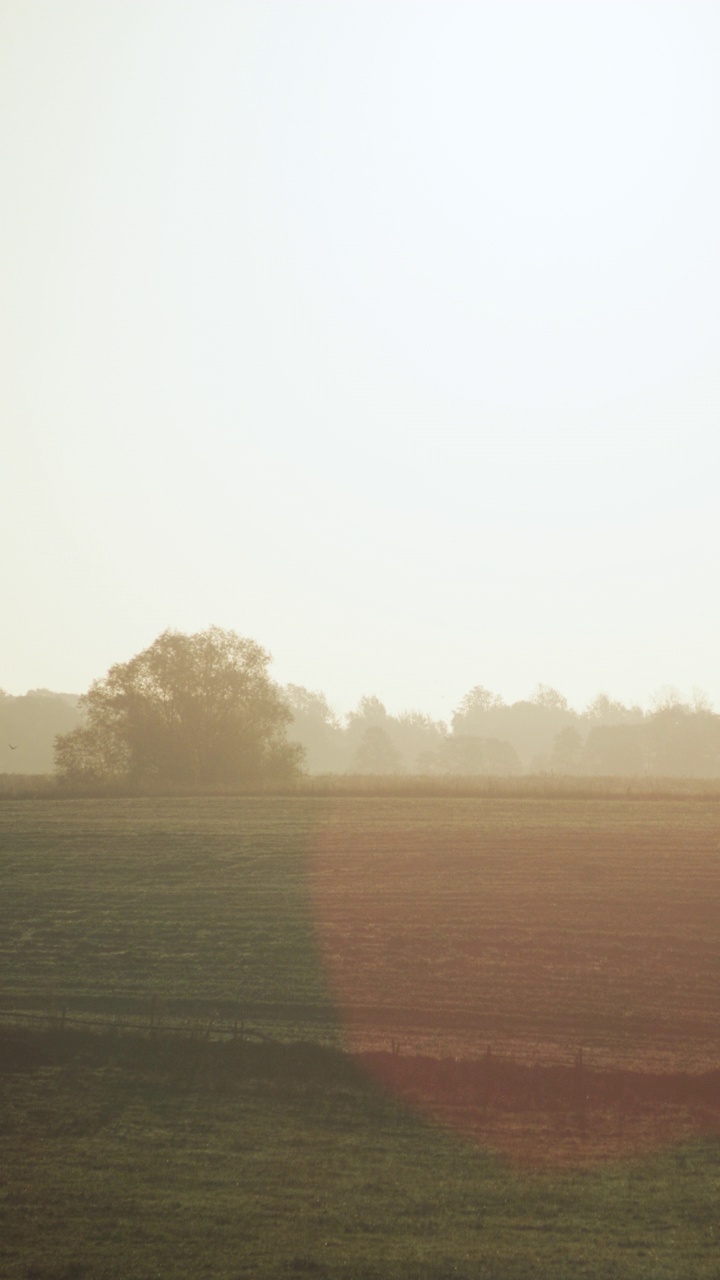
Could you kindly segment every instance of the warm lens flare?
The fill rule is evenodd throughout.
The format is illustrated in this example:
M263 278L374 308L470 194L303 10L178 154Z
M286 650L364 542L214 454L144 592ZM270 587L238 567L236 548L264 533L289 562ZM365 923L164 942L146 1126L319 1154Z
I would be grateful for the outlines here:
M651 833L636 810L618 807L603 830L568 825L541 804L523 816L522 805L491 801L470 824L420 798L417 821L379 826L377 798L351 822L330 819L320 830L311 873L317 936L348 1047L383 1087L433 1119L526 1165L580 1164L639 1153L700 1133L720 1133L720 1073L714 1051L720 1014L714 981L717 955L698 938L703 919L717 907L709 884L716 870L717 852L702 849L703 839L679 848L680 829L672 820ZM648 878L648 854L651 843L654 871Z

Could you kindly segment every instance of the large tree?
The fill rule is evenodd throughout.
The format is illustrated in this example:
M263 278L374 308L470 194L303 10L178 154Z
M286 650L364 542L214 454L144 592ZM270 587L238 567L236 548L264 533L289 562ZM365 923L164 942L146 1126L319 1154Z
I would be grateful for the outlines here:
M56 767L60 777L70 782L121 781L136 785L170 784L184 786L251 785L268 780L288 780L297 774L303 749L286 741L285 729L293 717L278 688L266 674L270 656L254 642L214 626L192 636L167 630L153 644L126 663L114 665L103 679L96 681L80 701L84 724L56 740Z

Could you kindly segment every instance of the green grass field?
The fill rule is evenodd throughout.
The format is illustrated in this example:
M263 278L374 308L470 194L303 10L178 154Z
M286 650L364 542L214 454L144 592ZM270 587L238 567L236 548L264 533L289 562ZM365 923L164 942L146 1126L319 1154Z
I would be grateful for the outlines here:
M0 1275L27 1280L315 1275L333 1277L490 1277L720 1279L720 1152L714 1111L696 1133L657 1124L655 1149L636 1154L627 1132L657 1123L651 1106L604 1116L602 1160L593 1159L593 1133L601 1118L563 1105L540 1119L514 1104L494 1104L471 1126L468 1106L421 1106L344 1052L400 1046L402 1063L418 1054L473 1060L487 1045L524 1063L570 1062L580 1045L590 1066L697 1072L720 1066L720 807L715 799L615 797L610 798L299 796L131 800L9 799L0 806L0 1009L67 1010L64 1033L4 1025L0 1038ZM72 1030L69 1017L137 1018L187 1023L183 1036ZM529 1167L503 1156L502 1130L523 1131L566 1158ZM245 1021L245 1041L203 1039L213 1018Z
M578 1275L606 1280L715 1280L718 1275L720 1152L717 1143L697 1142L642 1161L620 1161L591 1169L526 1174L431 1124L379 1093L336 1053L296 1048L185 1044L180 1055L176 1045L66 1033L63 1038L5 1033L1 1087L3 1164L0 1197L0 1273L9 1280L69 1280L83 1276L107 1280L308 1276L440 1280L445 1277L574 1280Z

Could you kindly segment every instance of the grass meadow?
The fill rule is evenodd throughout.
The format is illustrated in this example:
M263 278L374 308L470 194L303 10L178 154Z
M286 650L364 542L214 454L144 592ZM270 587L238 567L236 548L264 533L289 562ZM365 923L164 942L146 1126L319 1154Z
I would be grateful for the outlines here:
M0 1275L28 1280L316 1275L341 1278L553 1277L720 1279L720 805L717 798L686 795L309 795L295 796L107 799L8 796L0 807Z

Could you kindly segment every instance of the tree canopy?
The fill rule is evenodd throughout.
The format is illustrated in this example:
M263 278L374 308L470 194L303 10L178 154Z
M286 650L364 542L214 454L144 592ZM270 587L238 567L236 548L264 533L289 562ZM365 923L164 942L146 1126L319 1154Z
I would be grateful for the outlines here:
M171 784L185 787L252 785L268 780L287 781L298 772L303 748L286 740L286 727L293 717L280 691L267 674L270 655L255 642L216 627L192 635L166 630L153 644L126 663L116 665L79 700L84 724L56 740L56 768L60 778L70 782L124 782L134 785Z

